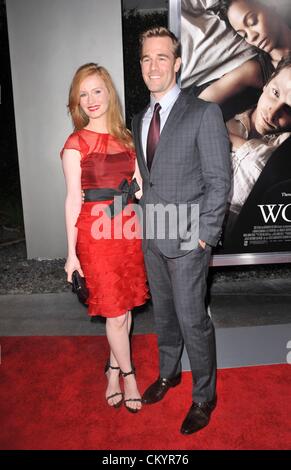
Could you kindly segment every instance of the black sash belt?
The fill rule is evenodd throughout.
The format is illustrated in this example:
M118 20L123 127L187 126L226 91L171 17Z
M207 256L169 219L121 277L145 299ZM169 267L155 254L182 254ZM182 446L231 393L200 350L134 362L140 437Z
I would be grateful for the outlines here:
M134 195L140 188L135 178L134 178L129 185L127 179L123 179L118 188L119 189L110 188L106 188L84 189L84 202L88 202L103 201L112 199L116 196L121 196L121 211L129 202L129 201L134 199ZM118 214L119 211L114 210L114 202L107 206L110 211L110 216L111 218Z

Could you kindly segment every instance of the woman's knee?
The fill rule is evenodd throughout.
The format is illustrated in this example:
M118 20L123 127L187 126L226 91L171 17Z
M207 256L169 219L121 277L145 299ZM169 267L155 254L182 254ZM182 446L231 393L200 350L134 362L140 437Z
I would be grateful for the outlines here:
M126 314L121 315L117 317L111 318L107 318L108 326L109 326L115 329L120 329L124 328L127 323L127 317L128 313L126 311Z

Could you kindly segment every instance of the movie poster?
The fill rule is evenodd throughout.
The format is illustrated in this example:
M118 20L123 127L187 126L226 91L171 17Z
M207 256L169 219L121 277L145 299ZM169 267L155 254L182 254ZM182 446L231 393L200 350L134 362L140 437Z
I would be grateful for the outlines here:
M230 155L232 163L232 187L221 238L215 254L226 254L286 252L286 261L290 261L291 243L291 52L291 0L235 0L226 2L214 0L179 0L177 9L177 2L172 0L175 4L175 11L181 11L180 20L182 55L181 87L189 90L202 99L216 102L221 106L227 126L231 142Z

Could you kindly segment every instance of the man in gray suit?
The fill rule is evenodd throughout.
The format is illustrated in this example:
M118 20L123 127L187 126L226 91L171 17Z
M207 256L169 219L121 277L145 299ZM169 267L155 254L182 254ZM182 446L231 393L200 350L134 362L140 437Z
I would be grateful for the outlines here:
M154 236L149 239L143 238L143 246L148 277L153 303L160 357L160 376L143 394L143 404L152 404L161 400L170 388L175 386L181 381L181 356L184 343L189 357L193 378L193 402L181 428L182 434L192 434L207 425L216 403L216 356L213 325L205 307L206 283L211 247L216 245L220 234L230 187L230 173L229 140L220 109L216 104L205 102L180 89L176 84L176 79L181 63L179 42L173 33L162 26L144 32L140 38L141 54L141 66L143 78L151 94L149 107L133 118L133 131L140 171L143 182L143 194L140 202L145 215L149 206L174 204L178 207L184 204L189 209L197 204L200 212L194 221L192 212L188 220L187 232L191 225L199 223L199 240L194 247L189 248L183 236L172 237L169 232L171 227L165 228L165 237ZM155 139L159 128L159 140ZM144 227L150 224L146 219Z

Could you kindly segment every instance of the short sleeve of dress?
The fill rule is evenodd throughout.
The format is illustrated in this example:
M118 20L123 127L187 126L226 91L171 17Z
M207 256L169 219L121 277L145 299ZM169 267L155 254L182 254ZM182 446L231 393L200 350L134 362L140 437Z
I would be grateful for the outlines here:
M79 151L81 154L82 159L87 152L87 145L77 132L76 132L72 134L71 134L66 141L60 153L60 157L62 158L63 157L63 153L65 149L73 149Z

